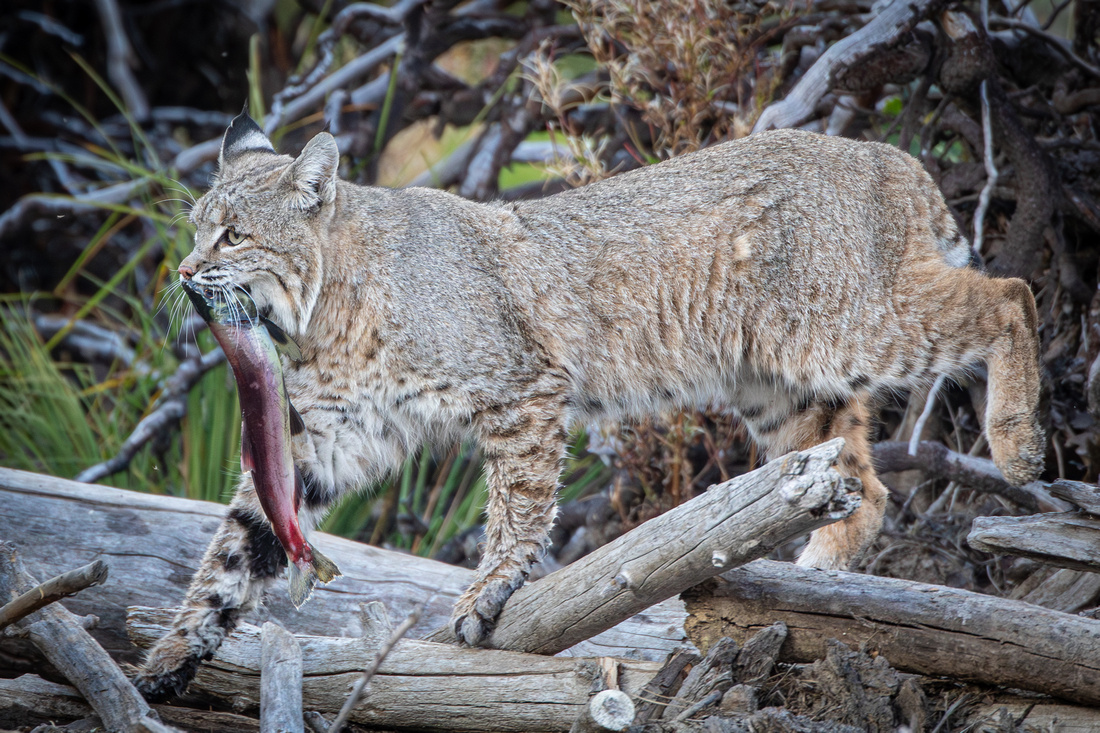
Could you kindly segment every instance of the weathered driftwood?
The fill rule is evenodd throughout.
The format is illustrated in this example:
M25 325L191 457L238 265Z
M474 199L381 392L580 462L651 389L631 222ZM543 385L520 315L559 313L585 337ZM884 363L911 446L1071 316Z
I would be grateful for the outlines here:
M801 662L824 658L827 639L837 639L856 649L862 645L883 655L897 669L982 683L1027 689L1090 705L1100 704L1100 621L1074 616L1020 602L903 580L807 569L787 564L760 560L732 571L684 597L693 616L688 633L704 648L708 640L728 636L741 640L758 629L782 619L790 630L782 649L783 660Z
M29 614L61 599L75 594L84 589L105 582L108 575L108 566L100 560L54 577L29 590L0 608L0 630Z
M0 679L0 729L14 728L51 722L60 723L88 719L90 724L103 726L94 712L76 688L47 681L37 676L28 674L14 679ZM162 722L189 731L231 731L235 733L259 733L260 727L257 719L226 712L218 712L172 705L153 705Z
M272 622L265 622L261 629L260 725L264 733L304 733L304 724L302 704L302 653L296 638L280 626Z
M550 657L496 650L466 648L406 638L399 641L371 681L370 695L353 710L351 721L373 726L448 731L567 731L588 702L591 694L605 683L599 660ZM381 643L377 638L336 638L298 635L303 661L303 707L327 714L339 711L352 685L376 653ZM245 623L226 640L212 660L203 665L188 691L233 707L238 712L254 712L259 704L260 629ZM131 609L130 630L137 644L149 645L167 630L172 614L163 609ZM619 687L632 695L657 671L657 663L617 659Z
M1043 566L1031 573L1024 581L1014 588L1009 597L1014 599L1060 611L1073 614L1100 606L1100 574L1090 572L1056 568Z
M854 479L842 479L833 466L844 444L840 438L805 451L788 454L757 470L712 487L706 493L642 525L562 569L518 590L506 606L487 647L553 654L586 639L722 571L763 556L782 543L851 514L859 504L858 494L850 493ZM449 626L427 637L441 642L454 639Z
M1096 551L1100 544L1100 518L1076 512L1050 513L1013 517L978 517L974 521L966 542L973 548L990 553L1026 557L1067 569L1100 572L1100 554Z
M78 618L58 604L52 604L34 612L16 622L54 667L60 671L81 693L92 706L108 730L128 731L138 726L151 709L111 658L86 631ZM26 571L14 545L0 542L0 598L8 599L17 597L36 587L39 582Z
M61 602L78 615L95 614L100 620L91 633L115 659L137 664L141 658L125 634L126 606L178 606L209 541L225 513L224 505L122 490L0 468L0 537L17 543L26 561L43 577L59 574L79 564L102 559L110 565L111 581ZM470 570L317 533L313 537L318 547L339 564L345 576L315 592L309 603L298 612L289 602L283 579L267 593L264 606L245 619L258 625L271 618L291 632L322 635L359 636L365 632L361 604L380 600L396 618L405 618L419 603L432 598L411 636L418 637L446 622L455 599L474 577ZM628 656L659 661L683 642L683 603L673 598L566 653L577 656ZM41 662L25 641L0 637L0 650L14 658L28 658L24 671L34 671Z

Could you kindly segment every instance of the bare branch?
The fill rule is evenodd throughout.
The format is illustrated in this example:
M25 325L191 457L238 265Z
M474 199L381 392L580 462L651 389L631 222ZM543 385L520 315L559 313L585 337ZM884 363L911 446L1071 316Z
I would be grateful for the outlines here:
M144 93L134 77L131 68L136 59L122 24L121 15L116 0L96 0L96 4L108 43L108 75L118 89L131 114L139 121L144 121L149 116L149 105Z
M0 608L0 630L5 627L44 607L61 599L75 594L84 589L104 583L108 575L108 565L100 559L92 563L54 577L36 586Z
M140 421L119 451L113 458L85 469L75 477L76 481L92 483L126 468L140 449L185 416L187 411L187 399L190 389L209 371L223 362L225 357L221 349L217 348L200 357L182 362L176 373L166 380L161 398L152 412Z

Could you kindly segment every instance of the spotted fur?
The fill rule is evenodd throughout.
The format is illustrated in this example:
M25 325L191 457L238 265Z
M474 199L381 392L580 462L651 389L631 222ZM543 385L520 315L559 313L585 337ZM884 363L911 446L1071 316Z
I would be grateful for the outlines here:
M985 423L995 462L1016 485L1036 477L1042 466L1043 437L1036 418L1039 382L1035 305L1023 281L992 279L964 267L968 248L939 192L915 160L892 147L789 131L770 132L718 146L539 201L480 205L437 190L362 188L337 179L338 155L332 136L320 133L295 160L266 149L252 121L239 118L223 144L218 180L194 208L195 248L180 267L181 277L247 289L266 313L298 340L303 359L285 366L287 389L306 426L294 442L295 460L306 480L302 513L309 524L342 494L371 484L426 441L474 437L483 447L489 492L485 549L475 582L457 603L452 621L460 640L475 645L490 633L497 615L547 543L569 427L596 418L628 418L674 407L719 404L740 412L753 437L770 456L842 435L847 441L838 469L862 481L865 500L853 518L815 532L800 563L828 568L846 568L877 533L887 497L870 464L870 401L877 392L910 388L985 361L991 383ZM280 569L247 477L215 538L171 632L152 649L138 683L151 696L176 692Z

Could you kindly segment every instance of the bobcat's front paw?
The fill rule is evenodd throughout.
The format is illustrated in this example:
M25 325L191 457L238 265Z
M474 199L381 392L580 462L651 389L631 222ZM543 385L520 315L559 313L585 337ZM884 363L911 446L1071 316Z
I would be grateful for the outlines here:
M1022 486L1038 478L1043 470L1045 451L1045 434L1033 415L1023 414L990 422L987 428L993 460L1008 482L1015 486Z
M197 672L201 660L184 636L173 634L163 638L151 649L145 662L130 681L149 703L161 702L182 695Z
M493 632L498 617L508 599L524 582L523 574L517 574L512 578L495 577L485 581L477 581L467 589L456 603L451 619L452 628L460 643L471 646L477 646L489 638Z

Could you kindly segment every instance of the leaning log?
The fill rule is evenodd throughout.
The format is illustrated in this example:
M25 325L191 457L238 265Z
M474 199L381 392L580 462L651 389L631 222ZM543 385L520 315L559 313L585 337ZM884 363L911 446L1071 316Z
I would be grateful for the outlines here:
M16 542L29 569L43 579L101 559L110 567L110 581L60 602L79 616L96 615L99 620L91 635L117 660L137 664L142 657L126 637L125 616L127 606L172 607L181 603L190 579L225 512L224 505L85 484L38 474L0 468L0 538ZM431 599L411 637L420 636L446 622L455 599L473 579L472 571L424 558L386 550L317 532L313 538L320 549L338 562L345 576L318 590L300 612L289 603L284 579L278 580L266 595L264 605L245 619L258 625L272 619L294 633L358 637L365 632L361 606L372 601L382 601L395 618L404 618L423 601ZM628 656L659 661L685 641L683 603L674 598L565 653L575 656ZM28 642L0 636L0 651L13 660L24 659L22 671L37 672L42 662Z
M702 649L715 639L729 635L740 642L759 629L781 620L787 624L790 633L782 648L782 661L806 662L825 657L827 639L837 639L853 648L864 648L882 655L898 670L1035 691L1087 705L1100 705L1100 622L1007 599L921 583L841 572L813 570L771 561L756 561L683 595L692 614L688 633Z
M593 692L605 686L603 668L617 664L619 686L628 694L635 694L656 673L659 664L645 661L560 658L497 650L468 648L404 638L396 644L371 681L370 693L353 711L349 720L366 726L444 731L567 731L586 706ZM384 641L376 637L344 638L297 635L303 662L303 707L326 714L339 711L351 686ZM235 712L254 714L260 705L261 629L244 623L225 641L212 659L201 667L188 692L232 708ZM172 615L165 609L131 609L130 630L137 645L148 646L168 630Z
M1100 555L1096 552L1100 544L1100 518L1077 512L1062 512L1013 517L977 517L966 540L972 548L995 554L1025 557L1067 569L1100 572Z
M838 438L802 452L789 453L756 470L710 488L707 492L647 522L558 571L517 591L507 604L486 647L553 654L570 647L724 570L763 556L781 544L850 515L859 505L858 480L842 478L833 467L845 442ZM454 638L449 627L430 635L433 640L448 641Z

